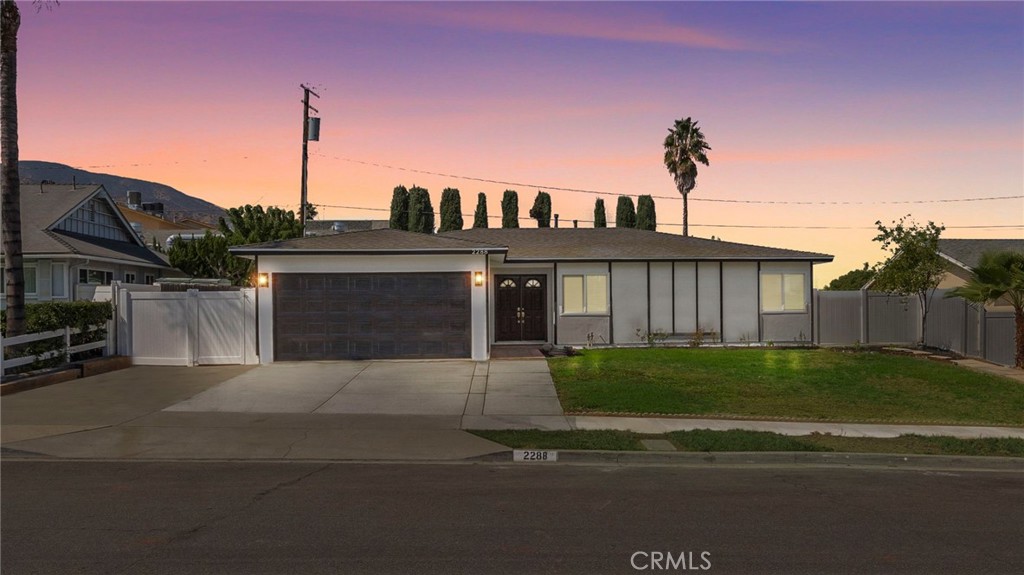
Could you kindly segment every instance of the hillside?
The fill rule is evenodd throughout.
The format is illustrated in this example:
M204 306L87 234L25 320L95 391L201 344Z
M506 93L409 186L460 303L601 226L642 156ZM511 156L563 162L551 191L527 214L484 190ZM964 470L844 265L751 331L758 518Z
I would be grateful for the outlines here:
M42 161L21 161L18 166L22 183L37 183L46 180L58 183L101 184L117 202L126 202L127 191L136 191L141 193L143 202L163 202L167 218L186 217L214 224L224 213L224 209L207 201L191 196L164 184L114 175L90 172L62 164Z

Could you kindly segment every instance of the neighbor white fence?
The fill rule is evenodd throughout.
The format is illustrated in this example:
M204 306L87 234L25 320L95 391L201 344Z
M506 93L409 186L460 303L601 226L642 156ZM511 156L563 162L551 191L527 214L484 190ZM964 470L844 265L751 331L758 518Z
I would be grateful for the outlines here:
M95 349L107 349L108 354L113 345L109 327L105 338L94 342L71 346L71 336L79 334L81 330L77 328L66 327L62 329L45 332L27 334L11 337L3 337L0 343L0 376L6 376L6 370L31 364L37 361L63 356L65 363L70 363L72 354L78 353ZM63 344L62 349L49 351L41 354L16 357L8 359L6 352L7 347L47 340L57 338L63 338ZM92 326L88 331L96 331L101 326Z
M182 366L228 364L257 364L255 290L250 288L236 291L204 291L166 292L125 289L115 286L113 294L116 298L115 321L117 328L117 350L119 354L131 356L135 365L173 365Z
M815 291L815 342L821 345L914 345L922 340L921 332L920 307L917 298L863 290L859 291ZM1009 312L994 312L960 298L945 298L946 290L936 290L931 299L924 342L929 346L1010 366L1014 361L1014 325L1013 314Z

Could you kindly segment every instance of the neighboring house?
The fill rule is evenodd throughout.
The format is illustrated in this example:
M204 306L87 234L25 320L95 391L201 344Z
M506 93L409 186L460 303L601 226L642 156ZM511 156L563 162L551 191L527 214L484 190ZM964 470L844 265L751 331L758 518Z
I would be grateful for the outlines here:
M831 255L741 244L623 228L579 229L476 229L433 235L386 229L298 239L234 247L232 253L255 259L261 287L257 291L260 352L262 362L323 359L460 357L486 360L493 345L527 343L619 345L640 343L637 333L665 332L684 342L701 330L706 342L810 342L814 311L812 306L813 264L833 261Z
M311 220L306 222L305 231L305 236L317 236L337 234L345 232L364 231L389 228L389 220Z
M1024 253L1024 239L940 239L938 241L938 253L946 262L946 270L936 289L950 289L964 285L971 276L971 269L979 265L983 253L1012 250ZM1007 301L1005 304L984 306L991 311L1012 311L1012 307ZM871 289L875 280L871 280L862 289Z
M172 269L164 258L147 248L101 185L83 185L21 184L21 220L26 302L75 299L77 284L109 285L114 280L136 284L151 283Z

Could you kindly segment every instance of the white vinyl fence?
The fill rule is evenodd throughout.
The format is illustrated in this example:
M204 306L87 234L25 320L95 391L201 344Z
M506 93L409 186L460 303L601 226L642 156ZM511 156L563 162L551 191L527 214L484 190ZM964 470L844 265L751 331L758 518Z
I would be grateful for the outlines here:
M72 354L97 349L106 349L108 354L111 343L111 336L109 328L105 338L97 341L75 345L71 345L71 336L79 334L81 330L77 328L66 327L62 329L45 332L34 333L11 337L4 337L0 343L0 377L5 376L8 369L32 364L37 361L62 356L65 363L70 363ZM46 352L36 355L27 355L11 358L6 357L6 347L13 346L56 338L63 338L63 349ZM102 326L93 326L88 331L93 332Z
M135 365L172 365L183 366L225 364L258 364L256 348L256 319L255 290L250 288L236 291L208 291L164 292L115 289L116 299L117 348L119 354L131 356Z
M818 345L913 345L921 341L920 307L917 298L861 290L857 291L815 291L815 338ZM929 346L1006 365L1014 365L1014 319L1012 313L988 311L961 298L945 298L946 290L936 290L931 299L924 341Z

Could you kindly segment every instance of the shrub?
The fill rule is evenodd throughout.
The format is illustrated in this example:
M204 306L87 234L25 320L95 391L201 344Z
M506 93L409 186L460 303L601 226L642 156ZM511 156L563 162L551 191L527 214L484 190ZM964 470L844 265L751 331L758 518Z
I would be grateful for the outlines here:
M71 346L98 341L106 337L106 322L113 317L113 307L110 302L92 302L86 301L64 302L34 302L26 305L26 333L35 333L59 330L68 327L80 329L81 333L71 336ZM6 346L5 357L20 357L28 355L39 355L51 352L58 352L55 357L35 362L11 371L25 371L57 366L64 363L65 349L63 338L57 337L49 339L15 346ZM5 313L0 310L0 330L6 335ZM86 331L92 326L100 326L96 331ZM83 352L80 356L87 356L96 352Z

